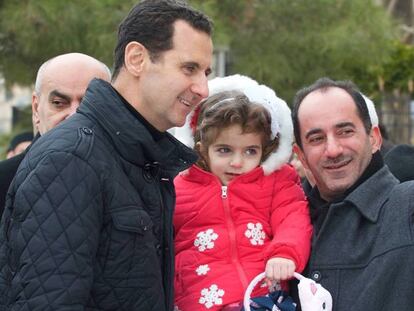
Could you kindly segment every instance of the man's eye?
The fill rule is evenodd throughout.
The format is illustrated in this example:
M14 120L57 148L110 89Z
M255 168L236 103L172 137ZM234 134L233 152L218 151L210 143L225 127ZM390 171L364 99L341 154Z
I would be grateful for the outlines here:
M349 135L353 133L354 132L353 129L343 129L340 133L340 135Z
M55 99L51 101L52 106L58 108L66 107L68 103L67 102L67 101L60 99Z
M191 74L195 72L196 68L197 67L193 66L189 65L190 66L185 66L184 68L186 72L186 73Z
M321 136L316 136L309 138L309 143L317 143L322 141L323 139L323 137Z

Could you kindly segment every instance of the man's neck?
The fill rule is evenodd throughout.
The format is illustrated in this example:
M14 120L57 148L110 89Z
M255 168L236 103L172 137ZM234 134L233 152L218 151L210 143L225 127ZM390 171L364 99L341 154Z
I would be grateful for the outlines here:
M121 100L125 106L130 112L133 115L143 124L150 133L151 135L155 141L159 141L161 139L165 136L165 133L159 131L153 126L135 109L122 95L115 87L113 87L119 96Z

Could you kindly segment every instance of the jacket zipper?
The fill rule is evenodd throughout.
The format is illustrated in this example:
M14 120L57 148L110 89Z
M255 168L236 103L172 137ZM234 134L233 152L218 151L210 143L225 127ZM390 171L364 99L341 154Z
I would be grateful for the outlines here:
M237 249L236 232L234 223L230 212L230 208L228 200L227 186L221 186L222 192L221 198L222 197L223 206L225 217L225 219L229 234L230 247L231 253L231 260L237 270L242 286L246 289L249 283L247 279L246 275L240 262Z

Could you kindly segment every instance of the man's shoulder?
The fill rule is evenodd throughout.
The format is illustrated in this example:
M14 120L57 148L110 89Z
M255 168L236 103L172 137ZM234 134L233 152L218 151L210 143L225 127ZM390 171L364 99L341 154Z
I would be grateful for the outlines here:
M390 186L390 190L384 195L386 199L384 202L385 205L389 207L387 208L394 213L399 213L404 219L407 214L414 215L414 181L407 181L399 184L399 182ZM376 191L380 192L382 191L379 187Z
M406 182L399 183L396 185L395 185L393 189L390 193L390 197L397 197L397 198L401 196L414 197L414 181L404 181ZM413 204L414 206L414 201Z
M43 157L48 154L53 153L64 153L77 155L82 158L90 156L91 146L98 141L95 138L95 124L89 120L79 120L82 119L77 116L60 124L60 125L44 134L36 141L28 152L28 156L32 161L36 158Z
M91 126L87 124L71 124L74 122L66 122L63 126L59 126L49 131L40 137L32 146L23 160L16 173L13 191L17 192L19 190L24 191L32 188L45 189L51 185L60 183L68 186L64 189L72 189L71 183L75 180L84 181L88 180L96 182L96 178L100 179L102 176L107 174L105 168L109 167L111 163L107 164L103 167L100 160L105 157L108 158L108 152L104 152L103 149L95 145L101 145L96 138ZM39 185L39 187L33 185Z

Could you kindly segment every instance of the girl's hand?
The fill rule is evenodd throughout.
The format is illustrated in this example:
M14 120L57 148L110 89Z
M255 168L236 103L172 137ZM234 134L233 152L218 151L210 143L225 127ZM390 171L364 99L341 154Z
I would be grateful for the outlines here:
M295 263L292 260L284 258L276 257L268 260L267 265L266 263L265 273L267 280L268 286L274 281L281 281L291 279L296 269Z

